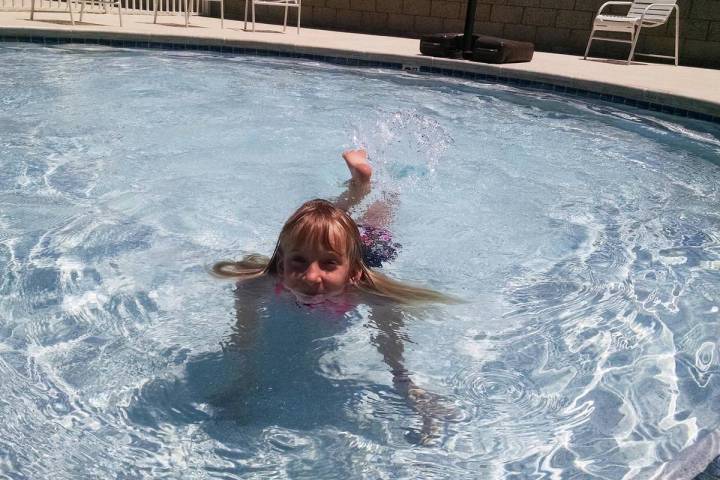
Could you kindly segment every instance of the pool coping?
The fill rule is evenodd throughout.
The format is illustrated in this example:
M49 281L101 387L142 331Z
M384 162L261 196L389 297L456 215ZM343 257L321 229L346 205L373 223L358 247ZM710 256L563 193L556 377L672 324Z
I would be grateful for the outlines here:
M335 64L365 67L377 67L426 73L448 77L512 85L525 88L556 92L567 95L626 105L646 110L720 124L720 103L673 93L622 85L559 74L518 69L513 63L507 66L433 57L351 49L293 43L272 42L254 39L183 35L156 33L123 32L111 27L91 30L30 26L8 26L0 24L0 42L30 42L51 45L62 43L80 43L129 48L137 48L204 51L241 55L277 56L306 59Z

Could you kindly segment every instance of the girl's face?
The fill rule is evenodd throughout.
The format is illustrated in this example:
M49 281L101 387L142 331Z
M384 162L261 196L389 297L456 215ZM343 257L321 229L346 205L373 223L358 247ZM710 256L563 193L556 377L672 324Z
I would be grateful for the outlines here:
M294 247L283 253L280 273L284 285L293 292L299 301L304 304L311 304L320 303L330 298L343 293L346 287L351 281L351 273L350 262L347 255L315 245L303 245Z

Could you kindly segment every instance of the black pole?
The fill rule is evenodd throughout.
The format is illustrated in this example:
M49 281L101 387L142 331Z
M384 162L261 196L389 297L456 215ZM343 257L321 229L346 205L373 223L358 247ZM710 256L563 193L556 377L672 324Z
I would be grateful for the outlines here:
M464 34L463 39L463 51L470 52L472 48L472 38L474 27L474 22L477 0L468 0L465 22Z

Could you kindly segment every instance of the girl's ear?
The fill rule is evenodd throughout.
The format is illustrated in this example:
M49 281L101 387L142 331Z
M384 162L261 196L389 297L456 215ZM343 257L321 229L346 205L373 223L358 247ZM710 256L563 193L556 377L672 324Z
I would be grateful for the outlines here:
M350 284L355 286L358 285L362 276L362 271L363 270L359 269L357 271L350 276L349 281Z

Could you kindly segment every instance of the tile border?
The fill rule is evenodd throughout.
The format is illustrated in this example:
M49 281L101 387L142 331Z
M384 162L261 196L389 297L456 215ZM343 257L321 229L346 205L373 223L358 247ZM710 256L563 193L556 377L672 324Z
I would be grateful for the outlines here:
M137 48L157 50L183 50L227 54L295 58L346 66L405 70L467 80L501 84L624 105L640 109L708 122L720 125L720 105L674 95L563 77L509 69L500 66L430 57L407 57L400 55L355 52L329 48L306 47L251 41L235 41L210 38L179 36L145 36L128 33L92 32L77 32L0 28L0 42L23 42L50 45L74 43L126 48Z

